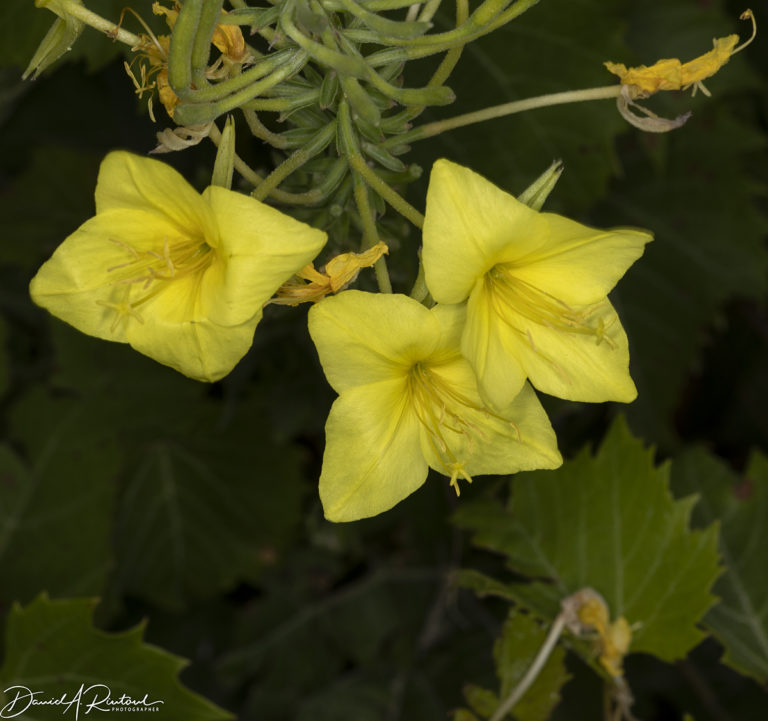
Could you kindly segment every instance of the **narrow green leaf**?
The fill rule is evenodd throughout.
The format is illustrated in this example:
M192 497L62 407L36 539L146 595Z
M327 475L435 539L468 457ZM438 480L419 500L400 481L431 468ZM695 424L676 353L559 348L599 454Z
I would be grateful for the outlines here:
M92 614L96 601L89 599L50 600L42 594L25 607L14 603L7 618L5 660L0 672L0 681L6 693L0 693L0 701L5 718L13 716L23 721L36 721L55 717L49 710L78 712L83 717L90 702L97 698L102 699L100 711L143 708L152 703L152 719L174 721L214 721L234 718L230 714L180 684L177 673L188 664L185 660L143 642L144 624L122 633L107 633L92 627ZM40 694L34 698L39 702L66 697L58 706L32 706L26 711L25 689ZM139 703L111 708L105 700L107 692L114 703L124 695ZM78 702L77 693L82 692Z
M721 524L720 549L727 570L714 586L714 592L721 597L721 602L710 610L704 618L704 623L725 647L724 663L764 684L768 681L768 577L766 573L765 549L768 544L768 458L758 453L753 455L744 480L718 460L702 449L695 449L681 456L673 465L673 480L675 489L684 492L698 491L702 496L694 514L694 521L700 524L710 523L719 519Z
M486 526L483 512L468 504L456 516L456 523L475 532L474 540L477 544L504 554L509 566L518 573L550 580L554 591L562 598L584 587L592 587L605 597L613 619L622 616L635 627L630 651L647 652L669 661L683 656L704 636L695 626L715 599L708 591L718 574L716 525L701 531L689 531L688 520L695 498L674 501L668 490L669 466L653 467L652 452L631 436L622 419L614 424L595 457L584 453L555 471L539 471L517 475L513 487L513 502L503 525L497 508Z

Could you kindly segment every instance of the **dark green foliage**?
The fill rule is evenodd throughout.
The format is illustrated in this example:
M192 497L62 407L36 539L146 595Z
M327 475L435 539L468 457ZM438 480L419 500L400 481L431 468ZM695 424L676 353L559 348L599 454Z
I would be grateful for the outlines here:
M628 332L638 399L624 409L544 399L568 461L561 470L474 481L458 499L439 476L384 517L338 527L324 521L316 490L323 448L323 425L333 399L306 334L306 310L268 307L249 354L227 380L212 387L194 383L124 347L85 337L31 305L28 280L57 244L93 213L93 190L100 160L112 148L148 152L168 118L153 126L122 67L125 49L87 28L71 52L33 83L20 83L21 73L55 16L28 0L0 2L0 500L0 610L5 643L0 692L14 683L51 693L75 692L83 678L166 700L163 719L227 719L226 708L245 721L434 721L487 719L525 671L567 595L586 585L601 591L612 613L636 624L625 671L641 721L762 720L766 704L768 613L765 550L768 425L768 318L766 311L768 48L763 36L706 83L714 97L675 92L646 102L666 117L694 111L686 127L668 135L644 135L621 120L612 101L542 109L421 141L390 165L418 163L425 172L406 197L421 210L431 163L443 156L470 167L517 194L558 157L566 170L544 208L596 226L633 225L653 230L656 239L611 295ZM709 50L712 37L748 32L737 3L672 0L661 3L543 0L510 25L468 47L449 83L459 98L452 106L431 109L414 122L439 119L532 95L611 84L602 61L649 64L662 56L689 59ZM600 716L602 673L591 642L566 636L544 673L513 713L519 721L579 721ZM395 291L408 292L415 276L419 233L388 208L381 222ZM336 248L358 247L359 216L309 208L303 216L328 228ZM165 157L200 189L209 183L213 150L206 144ZM266 172L274 159L238 120L238 151ZM434 56L407 67L405 86L418 86L438 64ZM114 21L125 2L90 0L85 4ZM455 8L446 2L435 19L436 29L450 28ZM160 32L148 0L130 4ZM305 177L324 178L328 160L320 157ZM362 272L358 287L374 288L371 271ZM44 709L35 719L60 718L59 710ZM347 204L351 184L334 197ZM124 27L141 31L129 12ZM628 420L610 425L618 409ZM35 645L54 627L48 645Z
M759 549L765 548L768 525L768 459L762 454L754 454L743 478L701 449L693 449L680 458L673 465L673 484L682 492L698 492L701 498L693 517L698 524L719 520L721 524L720 549L726 570L713 589L722 600L704 618L705 625L725 647L724 662L764 684L768 681L768 580L765 574L765 559Z
M91 620L95 601L84 599L52 601L43 594L25 607L14 604L7 616L5 661L0 671L0 682L6 688L17 686L42 693L35 700L61 700L66 693L64 712L90 713L88 704L97 698L102 699L101 710L111 710L104 700L107 692L111 701L118 701L124 694L137 701L143 700L157 708L151 717L171 721L225 721L233 716L180 685L177 675L185 665L184 660L143 642L143 625L119 634L109 634L92 627ZM59 712L60 708L32 705L29 712L19 713L26 705L25 699L15 701L17 690L0 694L0 700L8 715L29 721L48 717L51 708ZM82 690L81 701L75 700L78 690Z
M689 531L688 520L695 498L673 501L668 488L669 466L654 468L651 454L630 436L622 419L615 423L594 458L585 453L554 471L537 471L519 475L514 481L510 504L506 509L489 500L464 505L454 519L462 527L472 531L475 544L503 554L508 570L537 579L537 585L520 588L520 594L531 594L533 610L541 612L553 595L560 600L585 587L594 589L604 597L613 619L623 615L635 628L630 651L651 653L669 662L682 657L703 638L695 625L715 599L708 591L718 574L715 525L701 531ZM489 585L483 592L495 590Z

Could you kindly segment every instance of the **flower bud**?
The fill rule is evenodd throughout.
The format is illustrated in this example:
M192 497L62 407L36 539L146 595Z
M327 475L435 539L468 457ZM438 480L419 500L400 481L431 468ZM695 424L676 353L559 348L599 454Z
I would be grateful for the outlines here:
M70 50L84 28L83 22L69 15L64 15L55 20L34 54L22 76L26 80L31 74L31 80L35 79L63 55Z

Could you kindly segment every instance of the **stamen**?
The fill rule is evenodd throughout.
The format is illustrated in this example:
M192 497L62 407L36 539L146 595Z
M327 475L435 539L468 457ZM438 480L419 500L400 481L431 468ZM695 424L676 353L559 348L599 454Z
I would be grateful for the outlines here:
M526 338L533 351L539 354L530 329L514 326L504 310L509 309L538 325L562 332L594 336L598 345L604 341L613 349L614 343L605 333L607 328L602 318L598 318L595 328L590 320L592 306L577 310L555 296L540 289L517 277L504 265L497 265L486 274L486 287L492 298L492 302L500 317L509 325Z
M409 372L408 386L412 407L418 419L427 432L426 437L433 452L440 461L444 473L451 478L450 484L459 494L458 483L459 476L471 483L472 479L465 468L477 448L478 440L487 443L490 439L488 432L481 424L481 420L492 419L514 427L519 442L520 438L519 428L509 420L492 412L481 403L471 400L442 378L440 374L421 363L416 363ZM460 458L456 456L456 443L451 444L448 432L464 437L466 457Z
M123 241L112 238L108 239L130 254L131 259L107 268L107 272L113 275L113 285L126 288L122 300L118 302L104 301L96 301L100 305L113 309L118 314L111 329L115 330L120 320L131 316L143 324L143 320L135 309L155 297L166 288L168 283L176 279L191 275L199 275L205 272L215 257L211 247L201 240L184 238L174 242L167 236L163 238L161 250L151 250L140 251ZM129 301L132 289L139 286L143 294Z

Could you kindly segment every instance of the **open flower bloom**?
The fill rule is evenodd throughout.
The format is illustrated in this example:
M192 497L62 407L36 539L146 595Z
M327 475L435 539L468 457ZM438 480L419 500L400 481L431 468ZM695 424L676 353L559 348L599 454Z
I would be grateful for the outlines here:
M611 400L629 402L637 395L628 371L629 360L627 338L616 313L606 296L652 238L648 233L629 229L595 230L555 214L536 212L471 170L441 159L433 167L428 190L423 238L423 259L427 288L438 303L459 303L468 299L467 320L461 343L462 352L474 368L485 401L496 408L506 407L523 388L527 377L538 390L566 399L598 402Z
M30 282L32 300L82 332L104 339L127 343L140 352L197 380L214 381L229 373L251 346L254 330L262 315L262 308L278 287L318 254L326 240L325 234L245 195L212 185L200 196L177 171L159 161L121 152L112 152L102 161L95 195L96 214L65 240Z
M458 478L471 481L473 474L499 474L539 468L556 468L562 461L551 425L533 390L526 385L511 405L496 413L488 409L481 400L473 372L458 347L465 316L465 306L436 306L430 310L404 295L374 294L352 290L324 299L309 311L309 329L328 381L340 395L331 408L326 427L326 444L319 488L326 517L333 521L349 521L372 516L391 508L422 485L430 467L447 476L458 493Z

